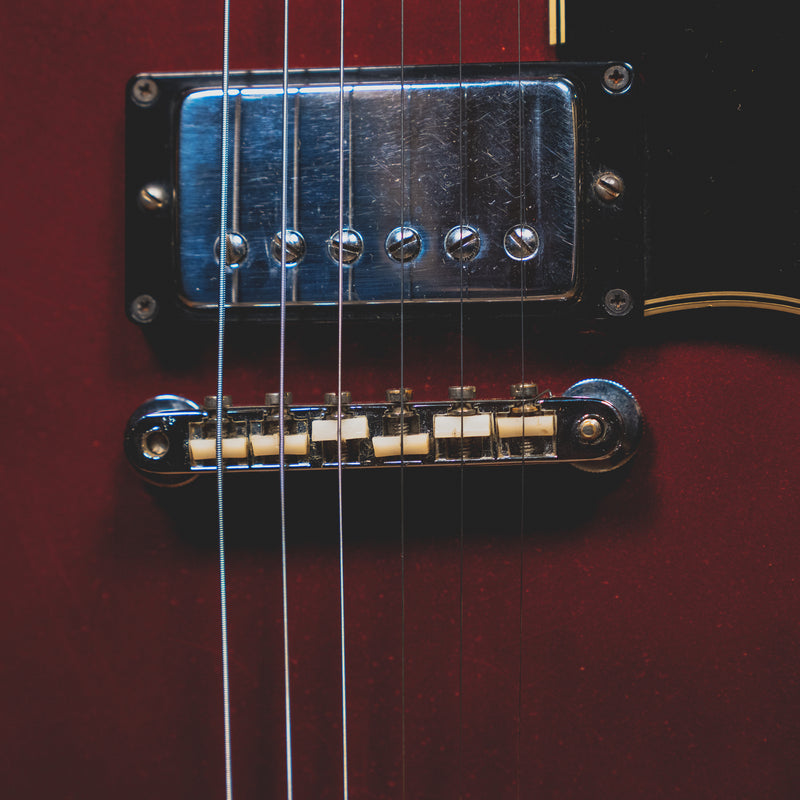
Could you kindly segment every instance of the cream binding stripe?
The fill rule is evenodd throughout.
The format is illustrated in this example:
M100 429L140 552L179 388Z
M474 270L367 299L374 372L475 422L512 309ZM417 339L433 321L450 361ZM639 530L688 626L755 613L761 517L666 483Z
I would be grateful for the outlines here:
M699 292L653 298L644 302L644 316L654 316L675 311L679 311L717 307L731 307L758 308L800 315L800 299L787 296L763 293L736 291L723 291L719 292Z

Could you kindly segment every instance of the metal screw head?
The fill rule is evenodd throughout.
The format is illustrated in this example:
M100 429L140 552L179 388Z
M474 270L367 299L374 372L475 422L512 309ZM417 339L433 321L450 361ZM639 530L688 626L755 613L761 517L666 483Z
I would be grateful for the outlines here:
M452 386L448 387L448 396L451 401L470 401L475 399L476 393L476 388L473 384L472 386Z
M158 303L150 294L143 294L136 297L132 302L130 308L130 315L135 322L142 324L150 323L155 317L158 311Z
M445 251L449 257L460 262L472 260L478 254L481 244L480 237L476 229L471 226L465 225L461 225L453 227L449 230L445 237L444 246Z
M534 383L527 383L511 384L511 396L515 399L531 399L538 396L538 386Z
M419 255L421 248L421 238L418 232L409 227L397 227L390 232L387 237L385 243L385 248L388 256L397 262L404 263L413 260Z
M280 392L269 392L265 394L265 399L264 403L267 408L275 408L279 407L280 401ZM284 394L284 405L290 405L293 400L293 396L291 392L287 391Z
M618 199L624 191L624 183L619 175L610 171L606 171L599 174L596 178L594 184L594 190L597 197L603 202L610 203Z
M166 432L159 428L152 428L143 434L140 441L140 448L143 455L148 458L154 460L159 460L166 456L170 446L169 438Z
M233 231L226 234L227 247L226 250L226 266L233 267L239 266L247 256L249 249L248 243L245 237L239 232ZM220 256L220 240L218 236L214 244L214 253L215 259L219 264Z
M517 261L525 261L529 260L535 256L539 247L539 237L535 229L526 224L520 224L513 227L505 234L504 241L504 248L507 255L511 258Z
M603 84L605 89L610 92L616 94L622 93L628 89L631 83L632 76L630 68L624 64L612 64L605 69L603 75Z
M630 293L623 289L611 289L605 294L604 301L604 307L606 312L612 316L625 316L630 312L633 305L633 301Z
M326 392L324 395L324 405L331 406L338 406L338 392ZM341 402L342 406L350 405L351 401L351 392L343 390L341 394Z
M142 187L137 197L138 204L144 211L151 212L161 211L169 205L170 197L165 185L159 183L149 183Z
M204 396L203 407L206 411L217 411L217 396L215 395ZM232 407L232 400L231 396L223 395L222 402L223 410Z
M584 416L578 423L576 428L578 436L583 443L592 443L598 441L604 433L604 426L601 420L594 416Z
M287 266L295 266L302 260L306 253L306 244L303 236L298 231L287 229L286 234L285 262ZM273 258L280 263L281 259L281 232L277 232L273 237L271 241L270 251Z
M151 106L157 99L159 92L157 83L152 78L143 77L136 80L132 86L131 95L132 100L138 105L144 107Z
M350 264L354 262L362 255L364 247L362 236L356 231L348 228L342 229L342 254L341 259L343 264ZM328 241L328 251L332 260L338 263L339 259L339 231L336 231Z
M388 389L386 392L386 398L387 402L395 404L400 404L402 396L403 402L407 403L412 400L413 393L411 388L407 387L403 389L398 388Z

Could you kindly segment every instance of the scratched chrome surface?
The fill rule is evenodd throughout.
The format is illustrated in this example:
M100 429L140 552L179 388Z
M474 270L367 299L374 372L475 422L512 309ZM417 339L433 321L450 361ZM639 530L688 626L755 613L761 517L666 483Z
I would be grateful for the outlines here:
M344 100L344 225L361 233L364 253L344 270L345 303L388 303L422 301L457 301L463 291L466 300L518 300L522 286L527 299L569 297L576 289L576 97L572 84L557 77L464 83L462 104L457 83L405 83L402 93L405 110L402 115L400 83L346 85ZM339 227L339 85L291 86L289 102L289 227L302 233L307 253L297 265L288 268L287 301L300 304L332 304L338 299L337 263L329 255L328 242ZM282 95L280 87L231 89L231 126L240 144L230 150L237 182L230 225L246 237L249 247L246 259L231 272L229 297L232 305L269 306L280 303L280 266L272 254L271 240L280 229ZM188 305L215 306L218 280L213 246L218 236L220 125L220 90L198 90L187 95L180 109L178 187L181 296ZM386 237L401 221L421 234L420 256L402 266L386 254ZM473 226L480 234L480 251L471 261L460 263L444 251L446 232L460 224ZM515 261L503 250L506 231L522 221L534 227L540 239L537 253L527 261ZM406 145L401 147L401 121Z

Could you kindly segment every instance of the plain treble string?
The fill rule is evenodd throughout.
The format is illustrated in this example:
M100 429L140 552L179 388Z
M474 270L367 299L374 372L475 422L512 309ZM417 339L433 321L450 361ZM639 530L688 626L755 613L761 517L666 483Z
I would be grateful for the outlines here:
M285 431L284 423L285 405L286 321L286 295L287 291L286 268L286 250L288 207L288 119L289 115L288 104L289 93L288 84L289 0L284 0L282 94L282 133L280 258L279 376L279 398L278 409L280 521L281 551L283 648L284 666L285 743L287 794L288 800L293 799L292 743L288 601L287 554ZM295 160L297 149L297 133L295 129ZM295 194L294 201L295 215L297 206ZM295 180L295 193L297 188Z
M230 713L227 604L224 517L224 493L223 488L224 468L222 455L224 346L225 333L226 277L228 257L229 154L229 51L230 29L230 0L224 0L223 25L223 54L221 120L221 164L219 264L217 379L215 423L216 443L216 468L219 557L221 639L222 663L225 769L226 799L233 800Z

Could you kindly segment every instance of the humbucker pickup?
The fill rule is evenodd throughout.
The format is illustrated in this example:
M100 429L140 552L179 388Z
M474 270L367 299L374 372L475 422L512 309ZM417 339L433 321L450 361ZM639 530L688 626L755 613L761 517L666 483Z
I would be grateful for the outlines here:
M321 405L295 405L289 394L285 395L282 421L278 393L266 394L264 406L233 407L227 397L223 402L219 450L225 471L230 472L278 471L282 459L286 470L338 468L374 467L568 462L588 471L607 471L621 466L634 454L642 433L642 413L635 399L624 387L610 380L594 379L579 382L559 396L539 392L534 384L513 385L510 399L476 399L475 386L450 387L448 402L414 402L410 390L389 389L385 403L353 403L348 393L326 395ZM125 449L130 462L143 477L156 484L182 484L200 474L217 471L217 397L207 397L203 405L172 395L163 395L147 402L132 415L125 433Z
M406 68L401 81L398 69L364 69L347 72L341 97L338 71L302 71L290 75L287 103L287 216L282 246L283 89L281 73L233 73L229 98L230 215L226 245L228 319L276 319L281 300L281 255L285 251L285 301L290 317L328 318L337 316L341 256L344 312L348 317L395 316L402 302L406 314L438 314L462 303L491 308L492 315L525 302L528 312L620 320L641 313L643 306L643 135L639 86L630 65L541 63L481 66ZM213 319L216 314L220 247L221 105L220 75L137 75L127 87L127 314L144 325L158 318ZM340 231L340 162L342 167L343 226Z

